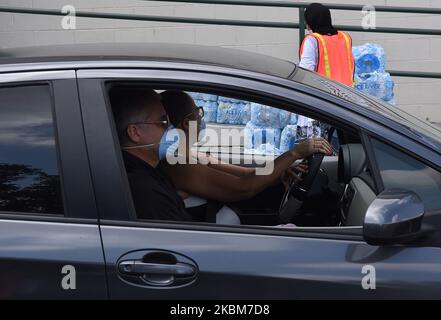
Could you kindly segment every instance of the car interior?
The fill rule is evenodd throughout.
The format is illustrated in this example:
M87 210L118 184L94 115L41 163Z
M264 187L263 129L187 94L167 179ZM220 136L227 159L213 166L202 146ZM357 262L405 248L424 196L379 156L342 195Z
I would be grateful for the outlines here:
M368 207L375 198L377 193L369 162L358 130L340 124L332 119L325 119L320 115L313 115L308 113L303 115L326 124L328 130L321 135L330 142L334 151L333 155L314 154L306 160L309 168L307 173L301 173L302 181L298 184L292 184L287 188L281 183L268 188L250 199L228 203L222 203L233 210L237 218L217 219L217 223L256 226L273 226L292 223L299 227L344 227L361 226ZM191 93L199 92L239 100L245 103L261 103L275 108L284 109L289 108L294 113L302 116L302 110L300 106L291 106L279 105L272 101L235 92L191 87L172 87L168 85L153 87L158 93L170 89L176 89ZM207 144L200 142L196 146L204 152L221 159L236 159L241 166L255 166L255 164L243 160L251 154L242 147ZM213 201L208 199L205 208L196 210L187 207L188 212L194 217L196 221L204 222L204 216L214 207L219 209L219 204L212 206ZM207 122L207 127L216 129L228 127L237 127L242 130L246 126ZM108 93L122 83L108 83L106 89Z

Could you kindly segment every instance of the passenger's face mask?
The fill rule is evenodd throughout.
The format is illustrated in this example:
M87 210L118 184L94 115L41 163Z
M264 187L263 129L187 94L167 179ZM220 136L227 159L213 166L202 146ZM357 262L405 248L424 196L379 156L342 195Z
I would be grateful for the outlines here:
M168 156L172 156L174 155L176 150L178 149L180 140L179 132L175 129L173 125L170 125L164 133L160 141L159 146L159 151L158 157L159 155L159 160L163 160L164 159Z
M124 147L121 149L126 150L144 148L149 148L154 147L159 145L158 152L158 159L161 160L165 159L168 156L172 156L178 148L180 139L179 138L179 132L175 129L173 125L170 125L164 132L159 143L146 144L142 145Z

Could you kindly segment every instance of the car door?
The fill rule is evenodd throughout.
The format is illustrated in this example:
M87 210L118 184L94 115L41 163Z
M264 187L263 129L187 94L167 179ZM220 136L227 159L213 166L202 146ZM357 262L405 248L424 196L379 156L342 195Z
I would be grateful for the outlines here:
M348 112L336 105L296 91L256 80L226 75L174 70L167 64L168 70L121 69L115 70L78 70L79 88L87 143L100 218L100 226L106 261L109 293L111 299L282 299L315 298L405 298L440 297L441 277L438 266L441 258L440 248L430 246L370 246L363 239L361 227L306 228L284 229L272 227L226 226L212 224L148 221L137 220L134 210L105 88L106 81L144 81L156 84L173 82L183 86L191 83L204 87L233 88L247 94L269 94L301 102L307 112L319 111L337 121L343 120L355 127L380 131L380 125Z
M71 299L106 298L107 294L104 261L85 147L74 71L42 71L38 72L3 73L0 79L0 299Z

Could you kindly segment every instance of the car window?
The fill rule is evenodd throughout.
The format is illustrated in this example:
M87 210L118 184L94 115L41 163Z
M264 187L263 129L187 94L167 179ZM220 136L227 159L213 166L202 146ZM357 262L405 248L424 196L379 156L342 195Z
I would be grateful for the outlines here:
M318 179L324 186L332 179L332 207L316 199L328 197L322 192L315 193L308 201L310 205L307 210L323 217L311 222L296 221L292 218L281 219L279 212L287 188L302 180L300 174L308 172L304 164L299 167L301 160L290 163L286 161L274 161L275 158L292 149L301 141L314 137L332 137L334 147L338 147L337 134L330 131L330 126L305 116L284 110L275 102L264 104L260 101L219 94L187 90L155 88L116 83L110 83L109 88L109 100L113 115L116 132L122 152L122 158L134 208L136 220L149 221L209 222L224 225L244 225L278 227L291 223L301 226L335 226L339 215L338 200L342 189L337 180L338 157L327 157L325 164L330 173L326 179ZM283 159L289 159L290 155L286 154ZM275 173L271 178L264 177Z
M427 211L436 210L441 209L441 173L408 155L380 141L373 139L373 145L377 162L385 189L398 188L413 191L421 198Z
M63 214L59 169L58 170L52 107L51 93L49 85L34 85L30 86L0 87L0 212L12 212L50 214Z

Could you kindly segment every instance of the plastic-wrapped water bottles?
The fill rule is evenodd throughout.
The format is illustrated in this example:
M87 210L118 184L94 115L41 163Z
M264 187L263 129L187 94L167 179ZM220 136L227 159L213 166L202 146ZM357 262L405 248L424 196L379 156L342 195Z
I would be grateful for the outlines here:
M272 145L273 147L278 149L280 145L280 140L281 130L277 128L260 126L255 126L252 122L248 122L244 130L244 146L246 150L254 149L258 149L260 146L265 144ZM264 148L269 148L268 146Z
M291 113L287 111L256 103L251 103L251 119L247 124L244 131L245 147L246 150L256 153L267 154L280 154L280 149L279 151L281 133L282 129L291 121L297 122L297 115Z
M394 83L389 73L384 73L374 72L361 75L355 75L354 80L356 89L366 94L371 95L390 103L394 104L393 100L394 96L393 87L394 89Z
M374 96L393 105L395 105L393 89L394 87L394 83L389 73L385 72L385 56L384 49L380 46L372 43L368 43L361 46L353 47L354 58L356 67L355 68L354 83L356 89L366 94Z
M204 108L204 120L208 122L216 122L217 120L218 101L207 101L206 102L203 108Z
M293 125L289 124L283 130L281 134L280 143L280 148L279 148L281 153L285 152L291 149L295 146L296 142L297 132L297 125Z
M316 120L313 120L312 123L312 137L317 138L321 137L322 136L322 132L320 122Z
M331 128L331 125L328 124L323 122L318 122L318 123L320 130L320 136L327 140L328 140L329 136L329 132Z
M240 115L240 124L242 124L244 125L250 121L251 117L251 103L243 101L240 101L238 105L238 107Z
M300 142L309 138L313 137L313 119L300 115L298 116L297 127L297 132L296 141Z
M217 116L218 102L218 96L216 95L206 94L202 94L202 98L205 102L203 106L204 110L204 120L207 122L216 122Z
M201 95L202 97L202 94L198 92L186 92L187 94L191 96L193 100L202 100Z
M251 103L251 121L254 125L281 129L285 127L288 123L290 119L291 114L287 111L256 103Z
M281 134L280 145L280 152L285 152L293 148L297 142L301 142L307 139L323 137L323 138L327 139L330 126L328 124L303 116L299 115L298 118L297 125L287 125L283 130Z
M244 101L230 98L223 97L219 97L218 101L217 118L217 123L234 124L238 125L242 124L246 124L250 119L250 104Z
M204 111L204 120L207 122L216 122L218 105L216 101L202 100L197 99L199 100L195 100L195 104L199 107L203 107Z
M380 45L369 43L359 46L353 47L352 51L354 56L355 64L355 73L357 74L377 72L385 72L385 55L384 50Z

